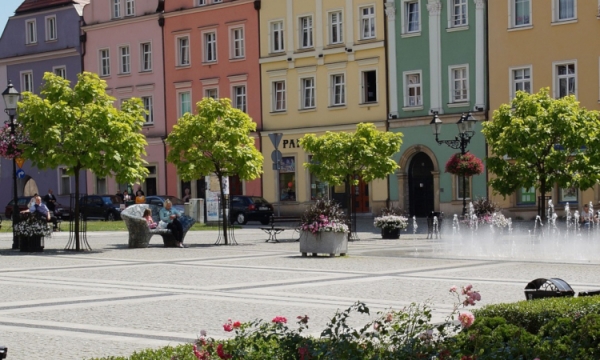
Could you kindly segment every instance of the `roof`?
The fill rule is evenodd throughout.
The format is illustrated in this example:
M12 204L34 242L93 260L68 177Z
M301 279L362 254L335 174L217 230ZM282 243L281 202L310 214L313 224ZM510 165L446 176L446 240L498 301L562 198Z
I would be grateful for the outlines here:
M90 0L24 0L15 12L16 15L27 12L48 8L52 7L65 6L72 4L83 5L89 4Z

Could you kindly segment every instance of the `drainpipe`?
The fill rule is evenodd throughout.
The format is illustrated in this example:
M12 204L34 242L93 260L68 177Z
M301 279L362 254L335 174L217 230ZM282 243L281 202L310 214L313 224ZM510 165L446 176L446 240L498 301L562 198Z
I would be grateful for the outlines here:
M389 86L388 80L389 70L389 66L391 66L388 61L389 46L388 45L388 37L384 36L385 62L385 83L386 95L386 114L388 114L386 117L385 127L385 131L388 132L389 130L390 109ZM390 187L391 175L387 175L387 192L386 207L390 207L391 202L390 195ZM382 0L383 4L383 15L384 31L384 35L386 35L388 30L388 25L386 20L386 16L385 7L386 0Z
M166 144L167 130L167 113L166 84L165 80L166 78L165 54L164 47L165 49L164 30L165 21L164 14L164 3L161 1L157 10L161 10L158 20L158 24L161 28L162 48L163 46L162 53L163 75L163 108L164 130L164 134L161 138L163 143L164 169L165 193L169 194L168 193L168 183L167 160L167 148Z
M490 106L490 101L489 68L489 7L489 3L487 0L486 3L485 29L487 40L485 45L486 63L486 109L484 115L484 120L489 122ZM487 184L489 184L489 173L486 168L486 197L489 201L490 198L489 187ZM487 158L489 154L487 142L484 137L485 157Z
M260 114L261 122L260 127L257 127L258 140L258 144L262 154L263 149L262 138L263 115L262 104L262 75L260 61L258 65L259 69L259 86L261 90L259 92L260 110ZM261 29L260 28L260 20L261 0L254 0L254 8L257 12L258 22L258 38L261 38L260 33ZM264 176L260 176L260 196L264 196ZM258 47L259 53L259 59L260 57L260 41ZM264 162L263 165L264 168Z

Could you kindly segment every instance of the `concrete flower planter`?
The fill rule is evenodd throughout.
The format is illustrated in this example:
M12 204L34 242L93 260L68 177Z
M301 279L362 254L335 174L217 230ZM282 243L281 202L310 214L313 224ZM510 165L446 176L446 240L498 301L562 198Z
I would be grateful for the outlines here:
M299 240L300 244L300 251L303 257L310 253L314 256L321 254L329 254L330 257L334 257L337 254L344 257L347 253L348 245L348 233L336 232L321 232L316 234L306 231L301 231Z

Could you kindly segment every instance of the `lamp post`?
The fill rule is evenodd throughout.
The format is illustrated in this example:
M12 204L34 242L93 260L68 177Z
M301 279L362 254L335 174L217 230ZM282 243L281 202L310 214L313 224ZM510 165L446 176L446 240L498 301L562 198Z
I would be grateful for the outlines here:
M5 112L9 115L10 121L11 136L15 139L15 119L17 104L20 94L13 86L12 82L10 80L8 86L2 94L5 104ZM16 160L14 156L12 160L13 170L12 174L13 180L13 210L12 214L13 226L13 240L12 249L18 249L19 245L17 237L15 233L15 226L19 220L18 197L17 188Z
M475 133L474 128L476 121L472 116L470 112L466 115L463 113L458 122L457 125L459 132L458 136L456 136L454 140L438 140L442 125L442 120L438 117L438 113L434 111L434 116L430 124L436 140L437 144L445 144L454 149L460 149L461 155L465 155L467 147ZM463 208L462 215L465 216L466 212L466 177L464 171L462 175L463 195Z

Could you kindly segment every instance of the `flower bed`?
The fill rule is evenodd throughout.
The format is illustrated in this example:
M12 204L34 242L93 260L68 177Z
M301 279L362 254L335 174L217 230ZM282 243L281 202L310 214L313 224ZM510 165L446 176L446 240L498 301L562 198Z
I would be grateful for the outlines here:
M457 175L464 175L468 177L481 174L483 171L483 164L481 160L471 153L468 152L462 156L459 152L450 157L446 164L445 168L445 172Z

